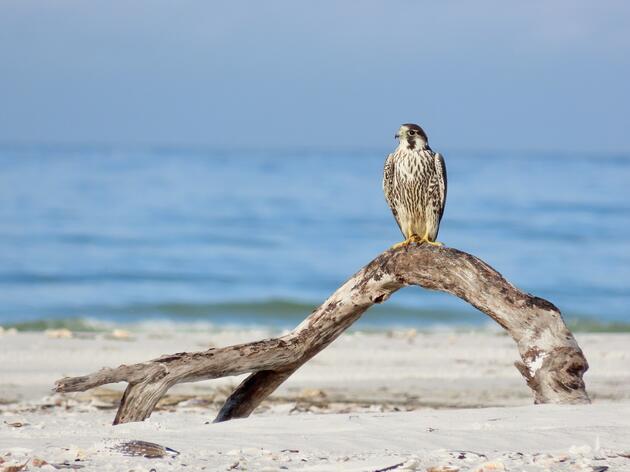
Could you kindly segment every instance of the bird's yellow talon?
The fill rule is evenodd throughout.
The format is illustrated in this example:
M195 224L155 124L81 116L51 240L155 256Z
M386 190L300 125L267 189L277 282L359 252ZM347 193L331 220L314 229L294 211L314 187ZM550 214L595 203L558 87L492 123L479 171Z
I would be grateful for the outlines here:
M436 241L432 241L428 239L428 235L421 237L415 234L410 236L404 241L394 244L390 249L397 249L401 247L405 247L412 243L419 243L421 244L426 243L433 246L442 247L443 243Z
M401 247L405 247L409 245L412 242L411 239L406 239L406 240L395 244L390 248L393 249L397 249Z
M443 244L437 241L431 241L428 236L428 230L425 230L425 233L421 239L420 237L420 242L423 243L428 243L429 245L438 246L438 247L443 246Z

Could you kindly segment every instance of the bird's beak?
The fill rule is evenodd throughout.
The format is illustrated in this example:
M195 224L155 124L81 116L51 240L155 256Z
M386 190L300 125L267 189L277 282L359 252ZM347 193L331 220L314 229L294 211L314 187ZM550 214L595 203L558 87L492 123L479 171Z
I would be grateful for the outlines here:
M400 136L397 132L395 135L395 139L398 139Z

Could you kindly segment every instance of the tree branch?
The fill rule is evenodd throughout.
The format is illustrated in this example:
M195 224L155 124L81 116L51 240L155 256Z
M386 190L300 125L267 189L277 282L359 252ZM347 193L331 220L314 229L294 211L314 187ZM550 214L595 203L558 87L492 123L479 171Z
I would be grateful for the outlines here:
M589 403L582 376L589 366L572 334L567 328L558 309L546 300L524 293L513 286L496 271L478 258L455 249L413 244L405 247L386 251L360 270L290 333L282 337L199 352L168 355L147 362L111 369L107 368L83 377L65 378L56 382L56 392L83 391L104 384L125 381L129 384L121 402L114 424L144 420L150 415L159 399L175 384L253 372L226 401L215 421L223 421L248 415L297 369L327 346L374 304L384 302L394 292L405 286L414 285L450 293L466 301L492 318L508 332L516 342L521 358L515 364L532 390L536 403Z

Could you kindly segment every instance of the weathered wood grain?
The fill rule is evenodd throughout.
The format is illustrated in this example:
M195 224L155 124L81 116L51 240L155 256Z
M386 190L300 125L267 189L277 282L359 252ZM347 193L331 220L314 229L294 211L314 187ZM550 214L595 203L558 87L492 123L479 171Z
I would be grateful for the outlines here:
M587 361L573 336L566 326L558 309L546 300L524 293L512 285L496 271L478 258L456 249L417 244L385 251L348 280L293 331L282 337L199 352L183 352L128 366L124 365L113 369L107 368L83 377L66 378L57 380L55 390L59 392L83 391L104 384L124 381L129 383L113 424L144 420L149 416L160 398L175 384L252 372L226 401L215 421L223 421L248 415L297 369L327 346L374 304L384 302L394 292L405 286L414 285L450 293L466 301L493 319L507 331L516 343L521 358L515 364L533 392L535 403L588 403L589 399L584 386L583 375L588 368Z

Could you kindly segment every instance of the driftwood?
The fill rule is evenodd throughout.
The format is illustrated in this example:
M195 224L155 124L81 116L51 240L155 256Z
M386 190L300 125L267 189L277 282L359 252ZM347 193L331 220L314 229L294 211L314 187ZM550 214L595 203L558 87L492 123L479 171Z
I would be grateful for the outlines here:
M144 420L150 415L158 401L172 385L252 372L226 400L215 421L246 417L297 369L327 346L374 304L384 302L392 293L405 286L414 285L450 293L466 301L493 319L506 330L516 343L521 359L514 363L533 392L535 403L589 403L582 376L589 366L573 335L566 326L558 309L548 301L522 292L507 281L496 271L478 258L455 249L413 243L406 247L387 250L355 274L290 333L277 338L197 352L181 352L141 363L104 369L86 376L59 379L56 383L56 392L84 391L105 384L120 382L128 382L114 424Z

